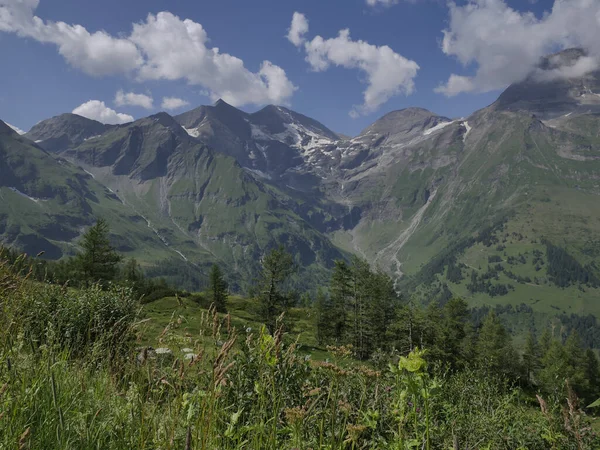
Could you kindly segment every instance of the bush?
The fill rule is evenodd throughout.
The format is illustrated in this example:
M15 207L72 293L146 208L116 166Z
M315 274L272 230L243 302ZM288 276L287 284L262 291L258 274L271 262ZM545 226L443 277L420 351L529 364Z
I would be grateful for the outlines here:
M5 282L0 284L0 311L4 311L4 325L8 331L0 338L7 339L21 334L31 347L38 348L43 345L55 347L69 352L72 356L77 357L95 351L100 351L111 359L117 356L126 354L135 337L133 326L137 319L138 305L130 289L114 285L105 290L96 285L80 290L24 280L11 276L5 264L0 270L0 276Z

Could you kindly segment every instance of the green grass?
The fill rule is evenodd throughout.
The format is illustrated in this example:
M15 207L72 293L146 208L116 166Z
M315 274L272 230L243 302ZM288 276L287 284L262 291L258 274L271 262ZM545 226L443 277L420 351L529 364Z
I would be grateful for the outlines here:
M194 340L199 339L203 318L208 314L208 310L202 307L196 302L187 298L168 297L143 305L142 316L145 320L140 342L144 345L161 346L160 338L167 327L180 338L191 344ZM290 334L290 339L298 339L299 351L309 355L316 360L323 360L328 357L327 352L317 343L315 326L311 309L293 308L286 313L285 320L288 325L286 329ZM240 330L250 329L256 332L261 329L262 323L257 312L257 305L254 299L233 295L228 298L227 306L231 325ZM225 321L225 314L220 314L221 320Z

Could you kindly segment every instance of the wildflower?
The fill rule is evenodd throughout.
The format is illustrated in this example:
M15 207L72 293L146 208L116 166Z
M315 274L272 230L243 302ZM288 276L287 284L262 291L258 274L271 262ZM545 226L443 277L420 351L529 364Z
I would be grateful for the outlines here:
M313 364L315 367L319 367L327 370L331 370L334 374L342 376L348 375L348 371L347 371L336 365L328 362L316 362Z
M347 429L348 437L346 438L345 443L357 443L359 439L362 434L366 429L366 427L362 425L360 425L348 424L346 428Z
M369 378L378 378L382 375L380 371L376 371L371 369L366 366L358 366L358 371L366 377Z
M288 408L284 409L284 414L288 423L293 426L302 423L307 413L305 409L298 407L294 407L292 408Z
M348 414L352 409L352 408L351 404L346 401L344 401L340 400L339 402L338 400L338 406L341 412L345 414Z
M312 389L308 392L308 396L316 396L320 394L321 390L321 388L315 388L313 389Z
M326 346L327 350L333 354L338 357L345 358L352 356L353 351L352 350L353 346L350 344L351 345L341 346Z

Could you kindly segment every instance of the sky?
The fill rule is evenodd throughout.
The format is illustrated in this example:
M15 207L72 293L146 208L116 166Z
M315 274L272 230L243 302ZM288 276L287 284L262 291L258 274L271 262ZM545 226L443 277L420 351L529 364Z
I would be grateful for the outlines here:
M107 123L123 123L161 111L177 114L220 98L250 113L268 104L280 104L320 121L336 132L354 136L387 112L412 106L422 107L451 118L463 117L493 102L505 87L526 77L544 55L570 47L584 47L589 53L560 77L574 76L600 67L600 0L474 0L450 2L439 0L107 0L0 0L0 119L25 131L41 120L69 111Z

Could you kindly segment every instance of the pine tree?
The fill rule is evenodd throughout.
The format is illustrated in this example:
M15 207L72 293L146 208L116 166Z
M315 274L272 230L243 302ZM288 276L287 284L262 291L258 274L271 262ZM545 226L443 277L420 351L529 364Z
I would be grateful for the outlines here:
M353 344L356 356L360 359L365 359L368 357L369 347L367 304L371 301L373 294L371 280L371 272L367 262L355 256L352 258L351 273L351 294L350 298L349 309L351 316L351 323L349 329L351 335L349 340Z
M295 266L291 255L284 250L283 246L279 246L268 253L262 260L262 270L258 282L258 293L261 316L270 333L275 333L276 322L277 318L290 307L292 297L290 293L283 292L283 286L287 279L295 272Z
M330 283L330 301L332 314L331 315L331 337L334 342L338 344L345 343L344 340L346 338L348 327L348 310L347 308L350 303L352 295L352 274L346 262L338 259L335 263Z
M546 327L543 332L540 339L540 353L542 357L546 354L545 353L549 350L553 340L550 331L548 327Z
M381 271L378 271L370 274L369 281L371 295L366 306L367 310L367 350L370 356L376 349L386 350L391 347L390 343L389 334L390 328L395 319L396 306L399 300L394 288L394 282L389 276Z
M227 308L226 304L228 296L228 285L224 278L221 270L217 264L213 264L209 276L209 293L211 302L213 303L217 311L223 313L227 312Z
M516 365L517 355L512 344L510 336L499 320L495 313L491 311L484 321L480 330L475 348L477 362L480 368L490 373L502 373L512 377L516 377L518 372Z
M546 392L555 394L564 392L565 386L565 382L568 377L569 367L568 356L563 345L558 340L552 340L541 361L542 368L539 372L538 376L540 384Z
M104 284L109 281L114 280L118 273L118 265L122 258L116 253L109 240L109 227L105 219L99 218L96 224L87 230L82 239L80 245L83 251L75 257L74 265L80 272L82 281L86 284L93 282L97 282Z
M320 287L317 292L316 300L314 305L316 318L317 341L321 345L329 343L331 340L334 329L332 327L332 319L334 321L332 305L330 299Z
M467 360L469 355L465 355L464 341L467 337L470 314L467 302L459 298L455 298L448 301L442 309L442 320L438 323L439 331L439 339L436 343L440 351L440 359L452 369L456 371Z
M567 365L568 369L565 374L565 378L568 378L571 387L580 396L586 392L588 387L588 381L586 378L586 361L585 352L580 337L576 331L572 331L566 341L564 346L567 357Z
M532 384L535 374L539 368L540 364L540 347L534 334L531 330L527 337L527 338L523 355L523 364L527 381Z
M585 375L587 382L587 392L585 392L585 399L589 402L596 400L600 394L600 363L594 351L588 348L585 353Z

